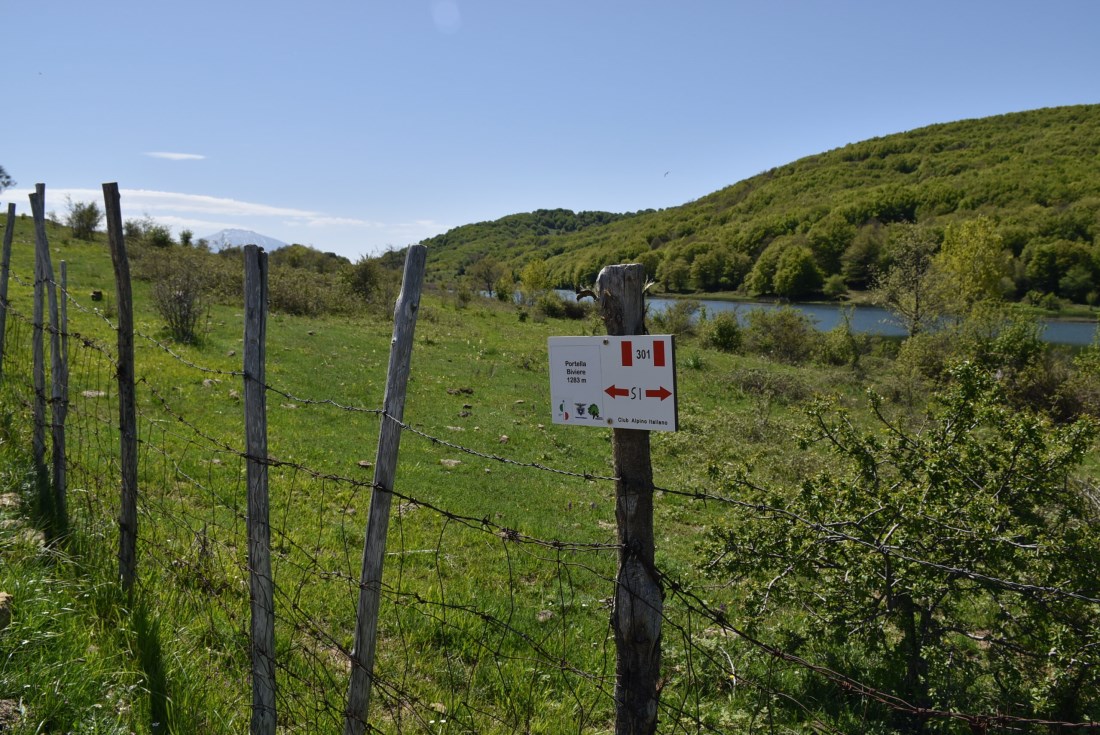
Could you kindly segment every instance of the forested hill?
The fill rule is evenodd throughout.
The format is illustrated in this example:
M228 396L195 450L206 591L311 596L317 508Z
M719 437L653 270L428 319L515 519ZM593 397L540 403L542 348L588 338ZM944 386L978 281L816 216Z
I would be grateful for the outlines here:
M664 289L675 291L739 290L801 297L811 293L782 293L772 281L776 264L788 250L813 265L811 277L799 282L797 289L819 292L827 282L863 289L872 270L888 267L897 243L913 241L905 233L918 228L925 239L941 240L946 226L983 216L992 222L1006 249L1006 296L1051 292L1078 302L1095 297L1100 271L1100 104L1036 110L936 125L856 143L777 167L679 207L624 215L547 210L457 228L430 240L432 276L443 281L458 278L485 257L515 272L534 259L548 262L552 279L561 285L590 284L602 265L619 262L643 262Z

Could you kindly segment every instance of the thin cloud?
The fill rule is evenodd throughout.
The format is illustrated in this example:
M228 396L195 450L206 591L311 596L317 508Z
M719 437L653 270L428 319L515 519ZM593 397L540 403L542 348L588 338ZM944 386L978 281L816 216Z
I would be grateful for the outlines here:
M346 226L365 227L378 227L383 226L382 223L368 221L362 219L341 217L323 216L319 216L308 219L307 226L314 227Z
M221 216L270 216L309 219L321 216L319 212L282 207L218 197L136 189L126 189L119 191L123 206L148 210L152 213L159 211L187 212L201 214L213 214Z
M207 156L198 154L171 152L146 152L145 155L149 157L176 161L191 160L204 160Z

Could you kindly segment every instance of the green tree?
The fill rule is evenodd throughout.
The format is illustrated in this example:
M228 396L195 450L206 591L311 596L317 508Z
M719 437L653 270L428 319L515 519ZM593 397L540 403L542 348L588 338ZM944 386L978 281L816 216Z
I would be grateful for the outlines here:
M934 266L936 243L924 233L914 228L906 228L894 248L895 253L889 268L875 276L871 292L872 300L877 304L891 311L901 322L910 336L923 332L944 316L946 309L946 295L942 278Z
M550 277L549 268L545 260L537 259L526 264L520 273L521 289L526 303L530 304L536 301L551 288L552 284Z
M80 240L92 240L97 229L104 216L98 205L94 202L73 202L70 198L66 197L68 213L66 219L66 224L70 227L73 237Z
M775 238L760 254L744 282L745 289L754 296L773 292L775 274L781 257L786 249L792 246L793 242L790 238Z
M873 280L886 237L886 229L880 223L874 222L859 229L850 243L841 256L841 271L849 285L857 289L865 289Z
M4 168L0 165L0 192L15 185L15 183L11 178Z
M691 266L683 257L666 257L661 263L657 273L657 280L666 291L677 292L687 291L690 281L691 275Z
M344 271L345 282L352 293L364 302L371 303L383 280L383 270L376 258L361 256L355 263L347 267Z
M496 285L505 269L496 259L487 255L479 258L466 269L466 273L473 281L477 289L485 291L491 297L495 293Z
M857 233L856 228L848 222L846 218L837 213L833 213L823 218L813 225L807 235L809 246L813 252L816 262L825 273L832 274L840 272L842 255L852 243Z
M954 300L956 310L965 310L978 301L1001 299L1001 280L1008 272L1006 256L1002 239L992 219L983 216L950 225L945 229L943 245L937 258L939 266L950 283L950 291Z
M779 258L773 278L773 292L780 296L792 299L808 297L821 289L823 281L821 272L815 263L813 252L806 246L796 246L785 250Z
M743 615L758 629L770 629L774 639L788 641L788 651L896 696L918 708L1008 714L1072 722L1100 717L1100 652L1094 644L1100 615L1100 539L1093 529L1095 511L1071 479L1098 434L1091 420L1055 427L1039 414L1012 410L1001 399L996 378L972 364L955 368L950 383L919 430L908 431L887 414L881 397L870 397L878 426L867 430L827 403L814 404L806 443L830 447L841 463L811 476L789 492L755 486L742 476L731 479L730 493L752 505L781 507L712 533L710 572L744 583ZM881 732L872 722L892 732L922 733L932 731L924 717L867 707L867 700L850 698L850 712L863 723L864 731ZM828 694L819 690L813 699L843 701L842 688Z

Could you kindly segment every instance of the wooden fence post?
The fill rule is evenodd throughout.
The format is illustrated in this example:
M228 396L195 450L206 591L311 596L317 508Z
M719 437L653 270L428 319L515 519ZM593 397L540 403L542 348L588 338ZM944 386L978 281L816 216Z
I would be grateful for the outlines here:
M4 234L2 256L0 256L0 381L2 381L3 373L3 362L6 349L5 342L7 314L8 308L8 289L11 253L15 224L15 218L16 206L14 202L8 205L6 225Z
M48 248L43 253L43 271L48 276L47 291L49 302L49 311L51 342L51 391L50 402L53 493L54 525L54 533L59 536L66 532L68 527L65 461L65 424L67 409L65 390L66 380L61 343L61 322L59 314L58 292Z
M273 735L276 731L274 597L274 587L271 568L270 541L265 368L268 257L257 245L246 245L244 249L244 291L245 311L243 357L248 499L247 504L248 553L250 574L252 687L251 735Z
M402 421L413 340L426 261L427 246L413 245L408 248L401 291L395 304L394 326L383 407L384 412L378 444L369 516L364 549L354 646L351 657L352 666L344 731L345 735L364 735L368 722L369 701L373 672L383 567L394 477L396 469L401 432L398 422Z
M36 395L36 420L40 411L43 424L39 447L36 443L36 461L41 461L40 472L45 473L44 455L45 447L44 424L45 383L42 306L40 302L42 297L48 298L51 353L51 391L49 400L51 420L52 475L53 485L49 501L50 533L55 538L63 535L67 528L67 521L64 458L65 444L64 430L65 412L62 396L63 371L60 338L60 321L58 312L57 289L45 226L44 200L45 188L43 184L37 184L35 194L31 197L36 236L35 325L37 338L35 358L42 352L40 361L36 359L35 389ZM41 460L37 459L39 449L42 453ZM41 388L41 399L37 398Z
M121 491L119 518L119 575L124 591L131 592L136 576L136 544L138 528L137 508L138 450L138 435L136 415L132 296L130 275L120 208L120 197L117 183L104 183L103 187L108 237L116 281L118 322L118 369Z
M45 463L46 441L46 401L44 335L45 281L40 253L42 249L48 249L44 218L45 185L37 183L35 193L29 194L35 231L35 262L32 351L33 355L33 387L34 393L32 450L40 501L47 507L52 501L44 486L48 480L48 470ZM48 515L52 516L52 512L47 511Z
M67 262L63 260L60 264L60 283L61 287L60 296L61 340L61 357L63 368L64 389L66 414L68 406L68 388L70 372L69 351L68 312L67 306L68 296L68 285Z
M612 622L617 653L615 695L616 713L616 735L648 735L656 731L663 603L663 592L654 567L653 487L649 431L614 428L613 433L613 459L616 478L616 513L618 542L620 546ZM644 334L644 267L638 264L606 266L598 275L595 289L608 334L616 336Z

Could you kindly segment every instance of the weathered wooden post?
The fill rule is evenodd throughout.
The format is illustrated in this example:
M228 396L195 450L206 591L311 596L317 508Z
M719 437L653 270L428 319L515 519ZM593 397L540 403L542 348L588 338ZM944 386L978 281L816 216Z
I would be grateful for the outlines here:
M274 606L274 587L271 569L266 406L266 324L268 293L268 255L255 244L244 247L244 290L245 312L243 356L248 499L247 506L248 553L250 576L252 687L251 735L273 735L276 731L276 704Z
M656 731L663 603L663 593L654 567L653 488L649 430L614 428L612 442L614 469L616 477L616 514L618 542L620 546L612 619L617 655L615 695L616 711L616 735L647 735ZM619 336L644 334L644 267L638 264L606 266L598 275L595 290L608 335Z
M108 236L116 282L118 323L118 361L117 378L119 389L119 407L121 492L119 518L119 574L124 591L132 590L136 574L137 509L138 479L138 436L136 414L132 296L129 267L125 244L118 183L104 183L103 188Z
M362 735L367 729L370 691L374 664L383 567L394 477L396 470L401 432L398 422L402 421L413 339L426 261L427 247L422 245L412 245L408 249L401 290L395 306L394 327L383 406L384 413L380 432L364 551L347 708L345 715L345 735Z
M11 254L15 225L15 217L16 207L15 203L9 203L8 207L2 254L0 258L0 381L3 376L3 362L5 350L5 340L8 305L8 290Z
M34 223L36 244L35 249L33 325L32 343L33 381L34 394L32 451L40 501L47 505L53 502L44 488L48 480L48 469L45 462L46 442L46 400L44 335L45 285L46 277L43 272L41 250L48 249L44 218L45 184L37 184L35 192L29 195Z
M67 304L68 298L68 285L67 262L63 260L60 264L60 283L61 287L60 298L61 340L61 356L62 362L66 413L68 406L68 385L70 376L68 314Z
M51 393L50 397L54 527L54 533L58 536L65 534L68 524L67 511L65 459L65 424L67 409L65 390L66 377L61 342L61 322L59 314L58 292L48 248L43 253L43 271L48 276L47 291L49 302L49 311L51 342Z

